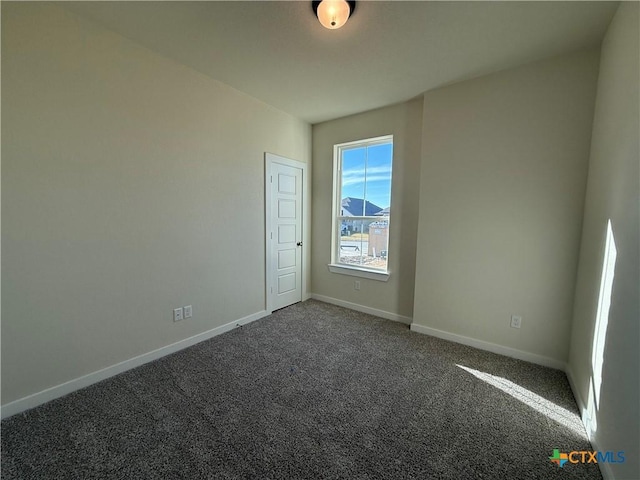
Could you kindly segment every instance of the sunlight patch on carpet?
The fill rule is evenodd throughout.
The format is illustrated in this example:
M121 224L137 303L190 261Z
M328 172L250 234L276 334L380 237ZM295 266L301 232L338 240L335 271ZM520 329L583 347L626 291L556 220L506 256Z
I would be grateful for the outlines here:
M459 364L455 364L460 368L470 373L481 380L499 389L558 423L568 428L585 439L587 438L585 430L581 422L579 415L557 405L541 396L522 387L511 381L501 377L483 372Z

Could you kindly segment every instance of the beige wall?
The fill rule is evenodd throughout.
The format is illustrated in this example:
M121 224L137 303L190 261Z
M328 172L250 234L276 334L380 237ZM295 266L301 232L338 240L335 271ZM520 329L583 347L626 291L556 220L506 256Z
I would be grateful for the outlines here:
M576 287L569 370L582 407L589 407L592 372L592 342L598 305L607 222L611 222L617 253L617 259L606 333L600 402L585 422L591 426L594 447L603 450L626 451L626 463L604 466L611 469L616 479L640 478L640 466L638 456L640 449L639 431L640 327L640 257L639 253L640 209L640 160L639 143L640 121L639 70L639 4L632 2L623 2L612 22L603 43L596 104L580 258Z
M408 102L319 124L313 126L313 184L312 229L313 241L312 264L312 293L406 317L411 317L413 305L413 284L415 269L415 249L417 218L422 98ZM353 277L329 272L327 266L331 261L331 251L333 148L335 144L375 137L389 134L394 134L394 145L389 254L389 268L391 275L388 282ZM361 291L354 291L354 280L361 281Z
M598 52L593 50L547 60L427 92L424 97L423 135L414 315L415 325L498 345L552 360L551 364L562 366L567 359L573 301L598 65ZM511 314L520 314L523 319L522 329L509 328Z
M264 151L308 162L311 154L311 126L50 4L2 3L2 404L9 402L265 309L264 252ZM173 324L172 308L193 304L194 319Z

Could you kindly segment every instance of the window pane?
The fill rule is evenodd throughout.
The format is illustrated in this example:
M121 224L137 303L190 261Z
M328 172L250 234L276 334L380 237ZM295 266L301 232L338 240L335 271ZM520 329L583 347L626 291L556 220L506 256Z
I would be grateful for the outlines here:
M389 226L388 217L383 220L374 221L369 223L368 230L367 254L368 252L367 266L373 268L381 268L387 270L388 246Z
M363 241L363 221L346 217L341 220L340 257L340 263L359 265L363 265L363 249L367 248L367 244Z
M342 151L342 169L341 200L344 208L340 215L343 216L361 216L365 215L363 208L364 206L363 201L365 194L366 147L361 147Z
M340 254L340 263L366 267L387 270L388 245L388 235L389 229L388 217L384 219L356 219L348 217L343 217L341 221Z
M365 188L365 200L373 206L368 206L368 210L382 210L386 209L390 206L391 188L392 156L392 144L388 143L384 144L371 146L367 148L367 154ZM374 215L378 213L377 211L372 213L367 212L365 215Z

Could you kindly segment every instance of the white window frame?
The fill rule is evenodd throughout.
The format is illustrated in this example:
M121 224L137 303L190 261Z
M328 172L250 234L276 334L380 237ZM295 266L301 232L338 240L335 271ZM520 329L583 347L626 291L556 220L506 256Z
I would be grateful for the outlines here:
M388 262L386 270L376 269L359 266L344 264L339 262L340 242L340 234L341 228L339 211L342 205L341 192L342 179L341 156L341 151L356 146L372 146L378 144L393 143L393 134L338 144L334 145L333 156L333 192L332 221L331 262L328 266L329 272L387 282L391 274ZM391 223L389 218L389 246L391 241ZM391 192L390 207L392 202L393 190L391 185ZM392 169L393 167L393 153L392 155Z

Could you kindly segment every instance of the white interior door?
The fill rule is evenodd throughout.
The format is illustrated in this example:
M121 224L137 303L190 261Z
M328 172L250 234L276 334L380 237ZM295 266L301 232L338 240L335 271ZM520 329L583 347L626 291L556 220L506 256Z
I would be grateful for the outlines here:
M267 243L272 246L268 248L270 267L267 271L271 270L271 280L267 293L270 297L270 309L275 310L302 301L302 233L303 169L293 166L278 162L276 156L270 163L270 169L267 187L270 192L270 217L266 223L270 227L267 233Z

